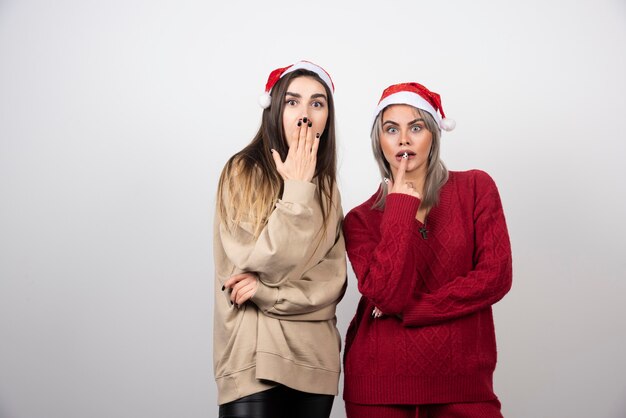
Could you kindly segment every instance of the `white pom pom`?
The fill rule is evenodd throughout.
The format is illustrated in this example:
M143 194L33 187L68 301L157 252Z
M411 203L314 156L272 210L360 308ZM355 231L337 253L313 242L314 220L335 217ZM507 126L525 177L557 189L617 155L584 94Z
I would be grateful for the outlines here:
M269 93L265 92L259 97L259 104L262 108L266 109L270 106L271 102L271 97Z
M443 118L440 123L440 128L446 131L451 131L456 128L456 123L453 119L447 118Z

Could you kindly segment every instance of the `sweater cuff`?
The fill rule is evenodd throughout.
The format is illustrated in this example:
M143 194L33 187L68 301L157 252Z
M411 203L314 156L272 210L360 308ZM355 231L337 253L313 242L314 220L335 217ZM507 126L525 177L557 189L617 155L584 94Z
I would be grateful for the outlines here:
M255 293L251 298L251 300L261 311L266 312L270 311L274 307L278 300L278 288L265 285L261 280L259 280L257 289Z
M432 323L433 319L433 314L431 304L424 300L429 295L422 295L419 301L414 301L408 305L408 306L402 314L403 326L423 326Z
M387 196L385 206L383 218L383 224L388 223L407 223L415 219L421 200L417 197L399 193L392 193Z
M295 180L285 180L283 194L281 200L285 202L296 203L304 204L308 202L312 199L314 199L314 194L316 189L316 185L310 182Z

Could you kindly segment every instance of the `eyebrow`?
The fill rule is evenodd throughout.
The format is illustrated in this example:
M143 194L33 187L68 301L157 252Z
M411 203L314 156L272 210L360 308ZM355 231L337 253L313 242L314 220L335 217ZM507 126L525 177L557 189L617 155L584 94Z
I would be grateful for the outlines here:
M320 98L324 98L326 101L327 99L326 94L318 93L316 94L311 95L311 99ZM285 94L285 96L292 96L298 98L302 98L302 94L301 96L300 94L287 91Z
M424 119L420 118L417 118L407 123L407 126L415 124L417 122L424 122ZM400 124L396 122L390 120L386 120L388 121L383 122L383 126L386 124L391 124L399 126Z

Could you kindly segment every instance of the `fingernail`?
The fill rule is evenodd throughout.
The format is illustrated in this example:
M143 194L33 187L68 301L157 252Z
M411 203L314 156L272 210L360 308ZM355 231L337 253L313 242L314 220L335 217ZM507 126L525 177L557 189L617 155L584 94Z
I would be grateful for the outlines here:
M389 184L389 180L390 182L389 178L385 177L384 180L385 183L388 184Z
M305 123L307 123L308 119L309 118L305 117L301 120Z
M408 154L409 153L405 152L402 157L403 158L405 159L408 158Z
M308 127L312 127L312 122L309 121L308 123Z
M234 305L233 301L231 300L230 302L231 306Z
M225 290L225 286L223 285L221 289L223 292Z
M318 138L320 138L320 133L316 133L316 138L320 139Z
M297 126L300 127L302 123L301 121L298 121Z

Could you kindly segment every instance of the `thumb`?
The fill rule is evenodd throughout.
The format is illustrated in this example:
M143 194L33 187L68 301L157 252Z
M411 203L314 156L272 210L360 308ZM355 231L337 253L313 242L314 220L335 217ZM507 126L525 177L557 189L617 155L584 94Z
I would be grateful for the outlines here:
M283 163L279 154L276 150L272 149L271 150L272 156L277 168L283 165L281 164Z

